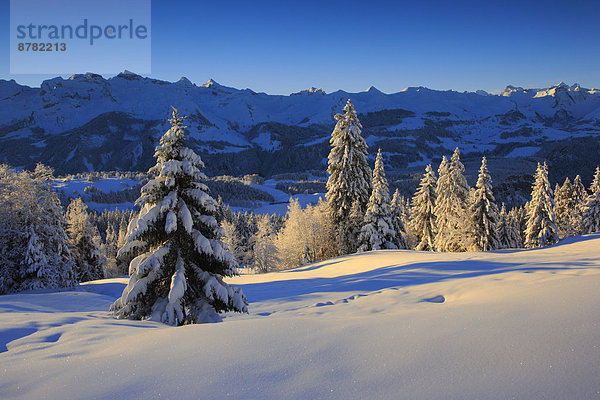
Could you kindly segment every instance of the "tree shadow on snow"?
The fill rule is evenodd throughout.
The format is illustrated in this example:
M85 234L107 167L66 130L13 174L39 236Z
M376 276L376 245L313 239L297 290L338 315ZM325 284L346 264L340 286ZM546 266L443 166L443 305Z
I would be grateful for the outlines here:
M452 279L469 278L515 271L521 271L527 273L538 271L559 270L582 270L596 267L592 264L572 263L562 261L554 263L538 263L530 266L520 263L495 262L479 260L458 260L456 261L428 262L415 263L406 265L394 264L355 274L326 278L291 279L268 282L244 284L239 285L251 302L255 302L285 298L293 299L304 295L325 292L366 292L438 282ZM319 269L325 264L318 264ZM308 270L318 268L311 266Z

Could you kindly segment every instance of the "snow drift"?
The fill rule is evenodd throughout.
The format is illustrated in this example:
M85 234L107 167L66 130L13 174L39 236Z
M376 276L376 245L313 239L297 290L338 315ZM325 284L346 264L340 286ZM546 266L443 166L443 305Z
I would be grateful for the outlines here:
M0 398L21 399L205 398L316 399L499 399L598 398L600 391L600 233L563 240L558 245L534 250L506 250L484 253L436 253L399 250L379 251L337 258L288 271L235 277L227 281L241 287L250 301L250 315L227 315L223 323L186 326L175 328L149 321L116 320L106 311L125 286L125 278L96 281L81 285L76 291L49 291L0 296Z

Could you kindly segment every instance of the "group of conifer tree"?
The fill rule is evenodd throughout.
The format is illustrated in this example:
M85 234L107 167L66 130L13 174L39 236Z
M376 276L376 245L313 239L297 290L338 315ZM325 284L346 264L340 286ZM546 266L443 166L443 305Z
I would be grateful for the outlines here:
M418 250L450 252L465 251L486 251L495 249L545 246L557 242L559 237L600 231L600 168L598 168L588 194L578 174L572 185L568 178L553 192L548 179L547 163L538 164L530 201L524 206L507 211L504 205L498 206L493 193L492 181L487 164L487 159L483 157L476 185L472 189L467 183L458 147L449 160L443 156L437 176L429 164L409 207L397 191L391 201L385 176L381 151L378 152L371 180L368 179L370 172L367 162L367 146L361 135L361 126L352 104L348 100L344 115L336 115L337 124L332 134L328 168L327 199L332 225L340 254L349 254L356 251L411 248Z
M545 246L556 242L559 237L598 231L600 217L598 211L598 172L588 194L578 175L572 183L568 180L553 193L548 180L548 170L545 163L538 166L530 200L525 206L507 210L503 203L500 207L495 200L487 159L483 158L475 188L468 186L458 148L449 160L443 156L436 175L431 165L427 166L418 188L411 199L405 199L397 190L390 196L382 154L378 151L372 172L368 163L368 147L361 135L362 128L353 105L348 100L343 113L335 116L337 122L330 141L331 147L328 162L328 177L326 200L303 208L292 198L285 219L269 216L226 212L224 217L225 241L240 264L260 272L290 268L333 257L363 251L386 249L410 249L447 252L468 251L485 251L498 249Z
M338 114L330 142L326 199L303 209L295 199L290 202L288 213L283 220L273 216L255 216L252 224L239 214L234 214L212 197L203 181L207 177L199 170L205 166L199 156L184 144L186 131L183 119L174 108L170 128L161 138L155 154L158 163L148 171L151 178L143 187L136 204L141 209L128 225L127 232L117 236L114 226L107 223L106 237L111 230L111 244L119 237L117 258L130 275L128 284L111 309L119 318L151 318L173 325L220 320L219 313L226 311L247 312L247 301L241 290L224 282L223 277L235 275L237 264L251 265L260 272L297 266L341 255L371 250L412 248L429 251L484 251L506 248L546 246L556 242L560 236L600 231L600 171L598 167L588 194L579 176L551 190L546 163L538 165L530 203L507 212L504 205L499 209L493 194L492 182L484 156L475 188L469 188L458 148L449 160L443 157L436 176L431 165L427 166L419 187L409 203L396 191L391 198L384 168L384 159L379 149L372 171L368 163L368 147L361 135L362 126L349 99L342 114ZM0 212L1 246L0 293L47 287L71 286L79 281L103 278L107 265L98 231L81 199L74 199L63 215L56 193L51 189L52 171L40 165L34 172L17 172L5 166L0 167L2 198ZM237 235L245 219L247 235ZM241 246L252 251L240 253Z

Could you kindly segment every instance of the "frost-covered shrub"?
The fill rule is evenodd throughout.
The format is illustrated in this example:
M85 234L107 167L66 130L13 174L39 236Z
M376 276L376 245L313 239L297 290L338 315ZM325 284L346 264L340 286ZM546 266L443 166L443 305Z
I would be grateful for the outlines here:
M34 172L25 171L17 172L5 165L0 165L0 294L44 288L72 287L76 282L73 267L72 256L68 245L62 208L56 194L50 186L53 171L39 163Z

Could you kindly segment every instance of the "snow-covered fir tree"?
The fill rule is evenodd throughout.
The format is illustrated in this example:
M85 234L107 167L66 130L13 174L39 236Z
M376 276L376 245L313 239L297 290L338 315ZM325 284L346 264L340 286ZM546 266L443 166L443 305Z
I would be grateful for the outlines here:
M117 242L117 252L115 260L116 266L115 272L117 276L128 275L129 273L129 266L131 261L134 257L131 252L119 252L118 250L122 248L125 244L127 240L127 228L129 224L130 220L126 214L121 219L119 225L118 237ZM133 220L134 216L130 219Z
M434 247L436 251L439 251L438 246L441 247L443 235L440 234L440 226L443 227L445 232L450 224L449 217L446 212L448 195L450 188L450 163L446 156L443 156L440 164L438 168L438 176L436 184L436 202L434 212L435 217L436 215L436 238L434 242ZM443 200L443 207L441 200Z
M558 242L558 229L556 226L556 218L554 210L554 204L553 193L548 178L548 172L546 163L542 164L538 163L531 199L527 208L527 222L525 246L529 248L545 246Z
M487 251L496 249L500 247L499 237L497 230L499 221L498 214L498 209L495 198L493 194L492 180L487 167L487 158L483 157L475 190L472 197L472 202L470 206L471 223L473 239L472 249L476 251Z
M524 234L524 229L521 229L521 225L526 226L524 209L521 206L520 208L512 208L508 214L507 223L507 248L523 248L524 239L523 241Z
M359 238L360 243L359 251L366 251L384 249L391 249L406 248L405 243L400 232L395 230L399 223L393 221L388 184L385 174L381 149L379 149L377 155L373 172L372 187L372 193L370 197L364 219L364 223Z
M401 196L399 191L400 190L396 189L392 197L390 205L393 223L395 224L394 229L399 235L399 239L402 238L402 248L408 248L404 236L407 232L406 226L405 222L408 218L409 211L406 210L406 201L403 196Z
M365 213L362 209L359 201L357 200L352 203L351 211L350 211L348 229L351 231L346 235L349 241L349 248L358 249L360 246L360 235L363 225L364 225ZM333 231L336 236L337 232L334 227Z
M497 235L498 235L500 249L513 248L518 248L522 247L521 237L519 233L517 218L517 209L515 208L508 212L507 212L504 203L498 215Z
M330 207L331 219L339 240L340 254L352 254L356 249L353 244L356 238L350 237L355 230L350 225L350 214L353 202L357 200L361 211L365 213L371 192L371 171L367 163L368 147L361 135L362 127L352 104L349 99L344 109L344 115L338 114L334 116L337 121L330 140L331 150L328 157L328 171L329 176L326 187L327 191L326 197Z
M117 317L134 319L151 318L172 325L220 321L219 312L226 311L247 312L247 301L241 289L229 285L223 281L223 277L236 275L236 262L221 240L223 231L215 217L218 204L208 193L208 188L199 181L207 178L199 169L205 167L200 157L184 145L186 130L183 119L174 108L170 128L162 137L155 153L158 163L148 171L153 178L142 188L140 197L135 203L141 207L138 215L129 224L126 243L119 252L136 254L129 267L130 279L122 295L110 308Z
M76 282L71 252L68 243L63 212L58 198L51 186L53 170L39 163L33 172L25 171L18 172L5 165L0 165L0 250L0 294L44 288L72 287Z
M508 226L509 218L504 202L498 214L498 221L496 226L496 230L498 238L498 249L510 248L509 240L508 235Z
M573 228L573 234L578 234L582 233L582 221L583 211L588 198L588 194L586 189L581 179L581 175L577 175L573 181L572 186L572 200L573 208L571 211L571 224Z
M117 246L118 240L118 234L115 230L112 223L109 223L106 228L105 235L106 238L104 246L104 253L108 259L112 259L116 258L116 254L118 250Z
M590 187L590 194L586 203L583 209L582 222L582 229L583 233L591 233L600 231L600 167L597 167L594 178Z
M72 200L68 207L66 212L67 230L75 259L75 270L77 278L81 282L102 279L105 277L104 269L108 263L108 261L101 250L102 244L98 230L91 220L88 212L88 208L80 197Z
M559 184L556 185L554 193L556 224L560 234L564 236L570 236L574 234L575 228L573 224L573 210L575 207L573 195L573 188L569 178L567 177L561 187Z
M411 229L417 239L416 250L425 251L435 251L436 223L436 218L435 211L437 194L436 193L436 177L431 165L429 164L417 190L412 199L411 220ZM444 157L445 165L445 169L448 160ZM439 171L445 173L444 169Z
M440 166L437 187L437 195L435 212L437 219L436 221L438 230L435 241L435 247L437 251L466 251L470 246L471 241L469 237L470 222L468 216L467 208L470 193L470 189L464 176L464 167L460 160L460 150L456 148L449 164L445 158Z

